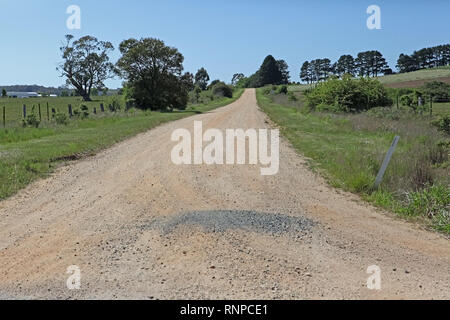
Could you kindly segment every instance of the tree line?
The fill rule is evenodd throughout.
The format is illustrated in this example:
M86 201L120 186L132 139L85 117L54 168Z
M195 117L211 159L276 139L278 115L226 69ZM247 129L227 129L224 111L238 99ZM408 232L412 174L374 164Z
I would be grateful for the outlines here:
M133 38L122 41L119 46L121 56L116 64L110 61L109 54L115 49L111 42L101 41L91 36L86 36L74 41L73 35L67 35L65 44L60 48L63 60L57 68L61 76L66 78L66 84L74 87L76 92L86 101L90 101L93 94L108 91L104 83L108 79L118 76L124 80L122 92L129 103L143 109L159 110L168 108L185 109L188 101L188 93L194 90L201 91L210 89L209 83L210 78L206 69L200 68L195 75L189 72L183 72L184 57L176 48L168 46L161 40L154 38L142 38L138 40ZM229 96L229 91L221 81L213 81L216 91L225 96Z
M400 73L404 73L409 72L425 69L438 67L449 66L450 64L450 44L446 44L422 49L415 51L410 55L405 54L401 54L397 62L397 67Z
M272 55L268 55L264 60L258 71L256 71L252 76L246 77L241 73L235 74L232 79L232 84L239 87L250 88L255 88L262 87L269 84L279 85L288 84L290 83L290 77L289 68L287 64L284 60L276 60Z
M333 76L341 77L345 74L362 77L376 77L380 75L386 75L394 73L381 53L376 50L372 50L358 53L356 57L348 54L341 56L335 63L331 63L331 60L327 58L313 60L304 62L301 68L300 75L301 80L308 83L319 82L327 79ZM450 66L450 44L421 49L410 55L404 54L400 54L396 67L400 73L405 73L430 68Z
M391 74L394 72L389 68L388 64L382 54L379 51L373 50L371 51L359 52L356 58L351 55L342 55L337 62L331 64L331 60L327 58L308 61L304 62L301 68L300 75L301 80L308 83L319 82L327 79L332 76L336 76L341 77L345 74L349 74L353 76L359 76L376 77L383 74Z

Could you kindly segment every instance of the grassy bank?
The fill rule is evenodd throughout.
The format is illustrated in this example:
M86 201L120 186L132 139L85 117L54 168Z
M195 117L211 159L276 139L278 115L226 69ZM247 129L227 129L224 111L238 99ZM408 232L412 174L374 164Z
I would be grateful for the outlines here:
M401 84L405 84L405 87L418 87L422 86L425 82L436 81L442 81L449 82L450 76L450 67L442 67L438 68L427 69L405 73L394 74L392 75L381 76L377 78L380 82L386 86L394 86L394 88L397 83L399 88L404 86ZM315 86L314 84L298 84L289 86L289 91L296 92L301 92L311 88Z
M281 127L281 131L298 151L311 159L310 164L324 176L332 186L356 193L376 205L392 211L406 218L422 222L442 232L450 234L450 173L449 150L445 143L449 138L429 124L429 120L409 115L392 117L388 114L381 116L375 112L356 114L332 114L308 112L302 105L301 96L298 96L298 101L289 100L286 95L265 95L262 89L257 89L258 105ZM400 135L401 139L392 161L379 190L373 190L374 181L384 157L395 135Z
M179 119L226 105L238 99L244 90L239 90L234 93L234 98L222 98L211 101L206 104L190 105L186 111L162 112L145 112L134 110L130 112L121 112L102 115L92 116L84 120L72 120L66 125L58 125L54 122L46 123L40 128L23 128L19 126L5 129L0 128L0 199L4 199L21 189L36 179L48 175L62 162L93 154L116 143L139 133L155 127L163 123Z

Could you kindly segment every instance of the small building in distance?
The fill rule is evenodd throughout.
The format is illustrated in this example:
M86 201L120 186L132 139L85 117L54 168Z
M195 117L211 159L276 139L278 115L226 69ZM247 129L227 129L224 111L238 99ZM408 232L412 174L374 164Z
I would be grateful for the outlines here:
M7 96L13 98L30 98L38 97L42 96L35 92L7 92Z

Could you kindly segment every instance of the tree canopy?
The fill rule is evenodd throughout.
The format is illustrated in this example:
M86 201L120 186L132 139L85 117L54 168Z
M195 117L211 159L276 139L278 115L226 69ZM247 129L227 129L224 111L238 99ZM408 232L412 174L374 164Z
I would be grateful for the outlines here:
M116 70L114 64L109 61L109 52L113 51L114 47L110 42L100 41L96 38L91 36L85 36L71 43L74 37L71 35L67 35L65 44L60 49L62 53L63 62L58 66L57 70L61 72L61 76L67 78L67 84L75 87L76 91L86 101L90 101L91 90L94 88L101 90L105 88L104 81L114 76Z
M201 67L197 72L195 76L195 85L199 86L202 90L206 90L208 86L210 79L209 75L205 68Z
M127 85L131 90L130 94L136 102L137 107L145 109L158 110L169 108L175 108L184 109L187 104L187 92L192 86L192 78L191 74L182 74L184 57L176 48L166 46L162 40L151 38L144 38L137 40L132 38L124 41L120 45L120 51L122 55L117 64L120 70L120 74L127 80Z

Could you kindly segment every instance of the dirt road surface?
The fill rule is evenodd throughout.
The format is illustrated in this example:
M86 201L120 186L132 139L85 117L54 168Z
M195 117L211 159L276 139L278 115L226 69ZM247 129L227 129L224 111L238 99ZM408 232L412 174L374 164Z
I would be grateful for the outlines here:
M258 108L254 90L247 90L237 102L211 112L169 123L132 138L94 156L59 168L50 178L39 181L7 200L0 203L0 298L9 299L249 299L387 299L450 298L450 241L363 203L354 195L332 189L306 166L305 161L282 139L280 148L280 173L273 176L260 176L260 166L239 165L231 166L177 166L172 163L170 153L175 144L170 138L174 129L183 128L193 131L193 120L203 121L204 129L269 128L273 126ZM367 268L373 265L380 266L382 286L380 291L367 289ZM65 271L74 264L81 269L81 290L68 290L66 283L69 276Z

